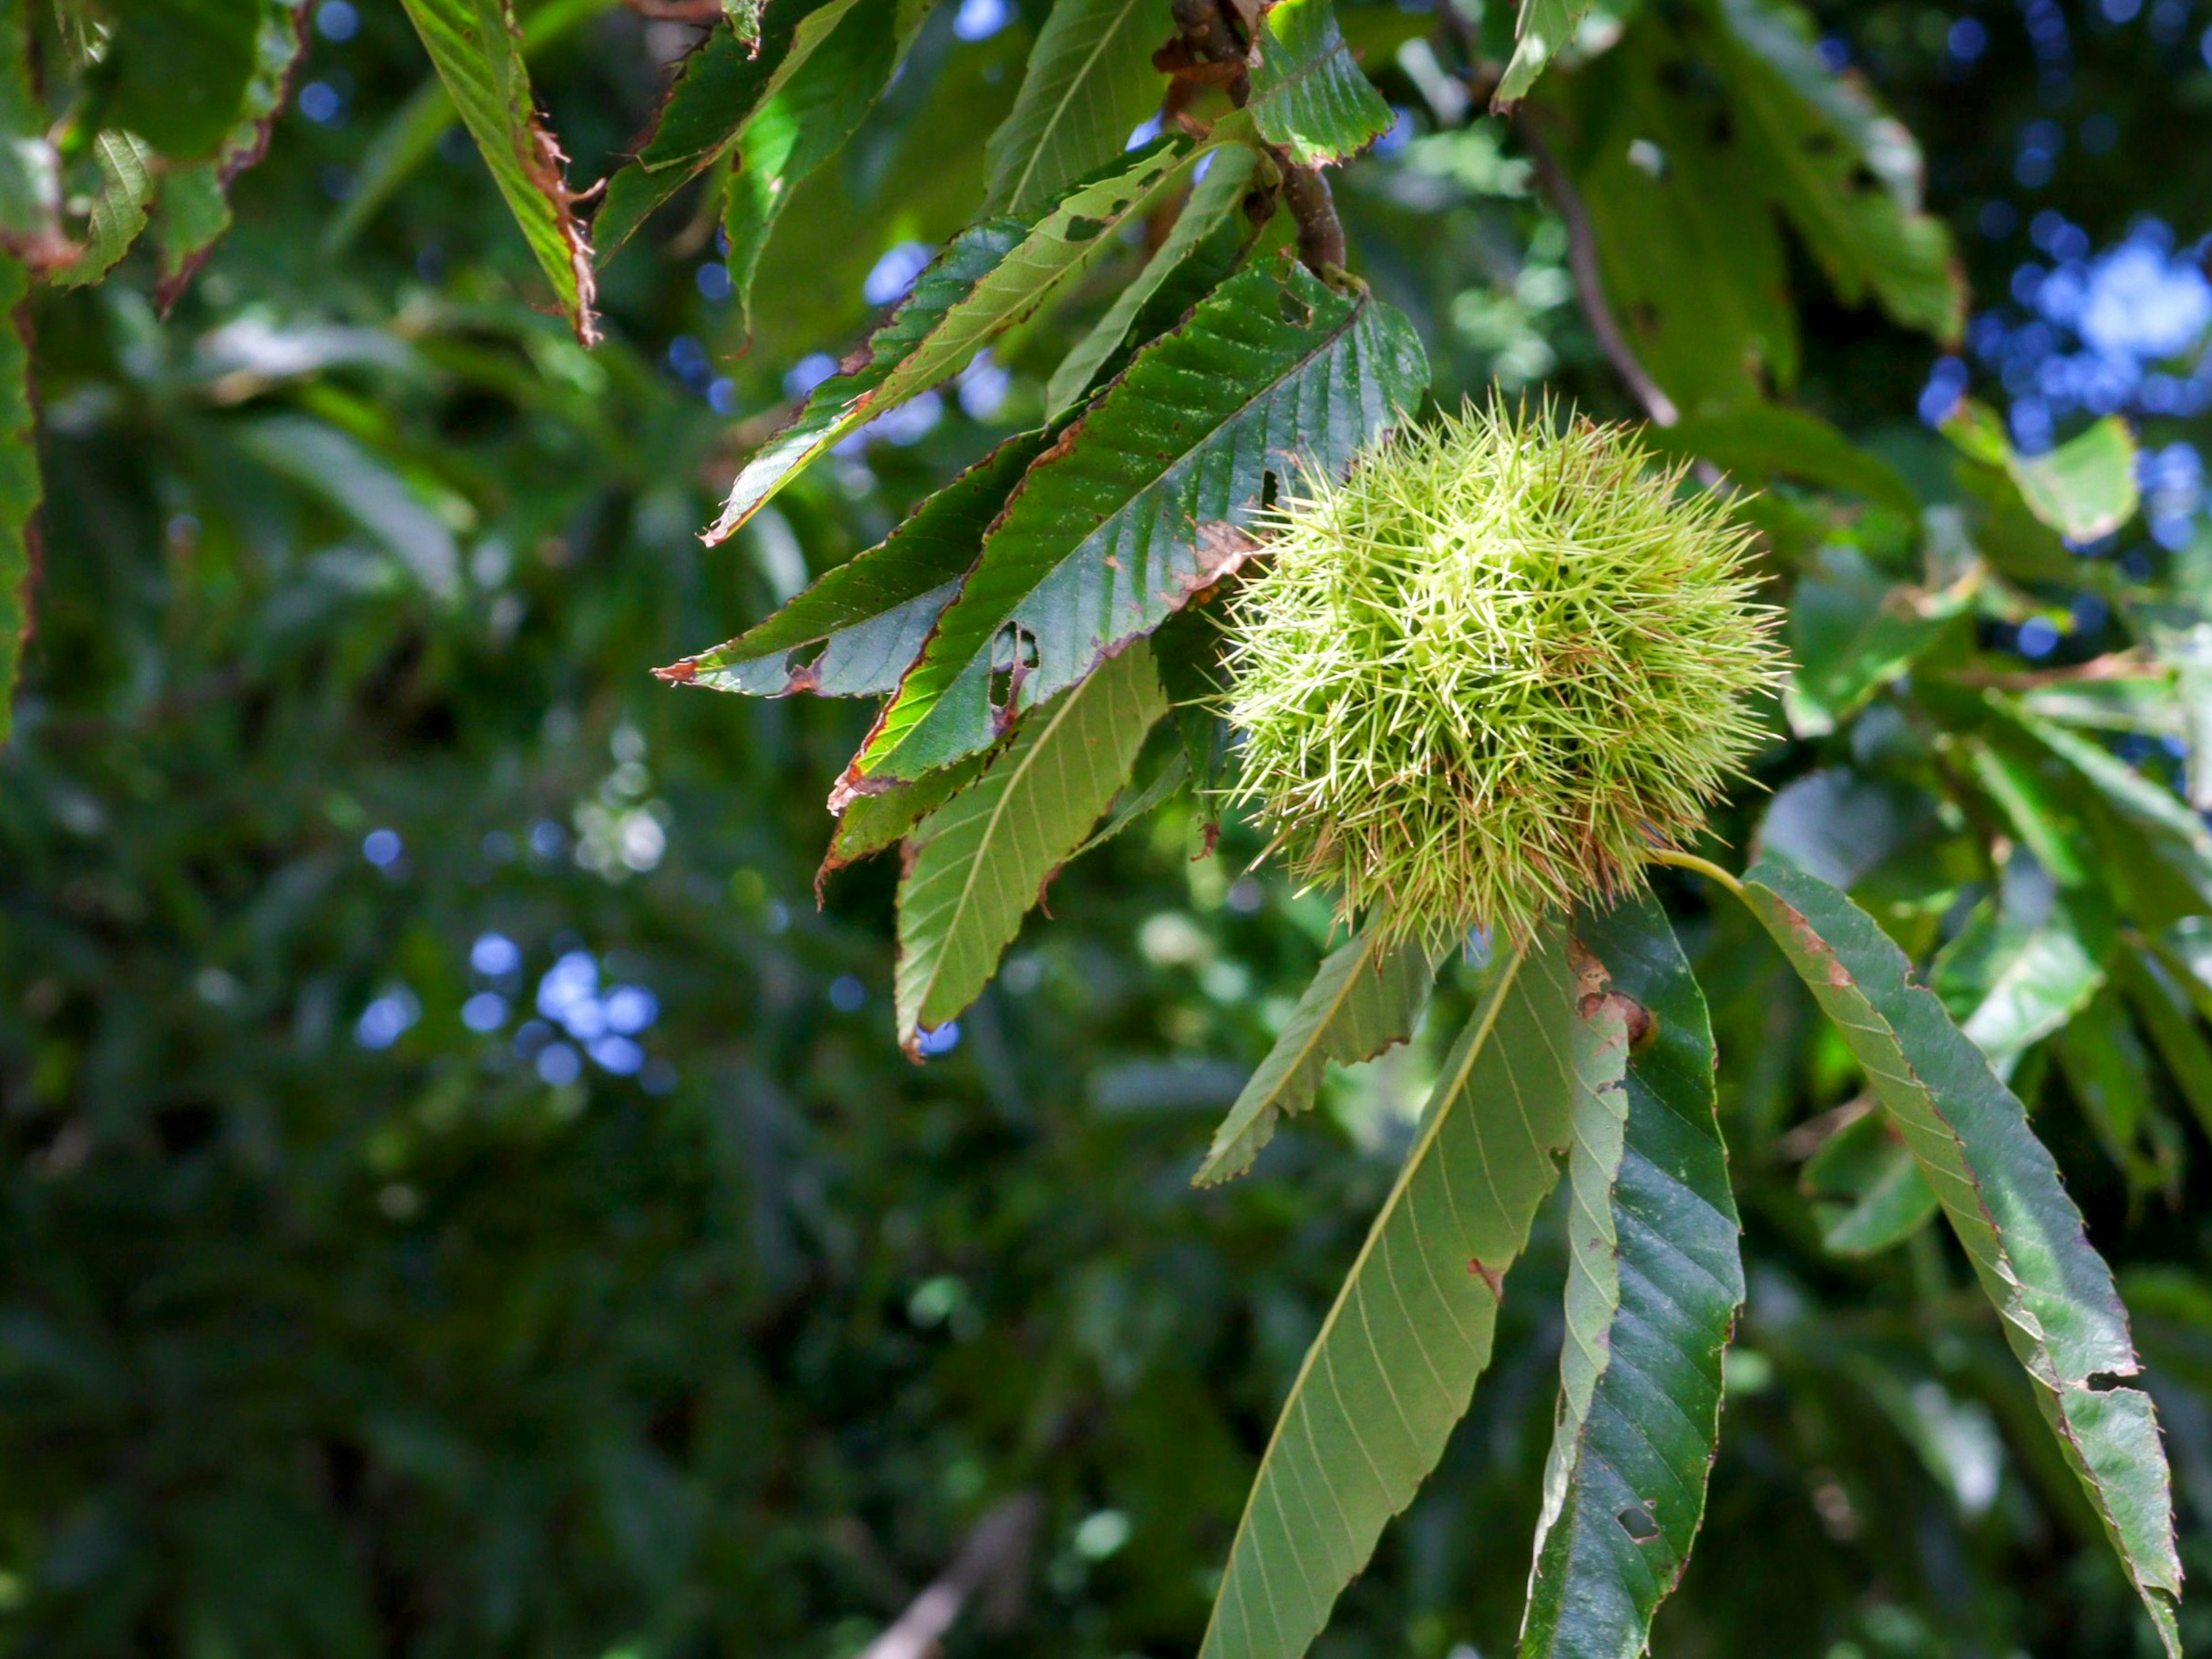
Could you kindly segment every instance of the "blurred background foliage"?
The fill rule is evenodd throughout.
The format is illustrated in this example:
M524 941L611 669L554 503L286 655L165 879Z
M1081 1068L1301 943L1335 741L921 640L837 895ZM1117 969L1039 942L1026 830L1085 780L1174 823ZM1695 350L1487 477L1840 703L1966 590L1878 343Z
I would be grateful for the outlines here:
M854 1656L957 1556L980 1517L1038 1517L994 1591L954 1629L956 1654L1180 1653L1196 1644L1224 1547L1285 1388L1404 1145L1474 974L1422 1038L1336 1080L1250 1179L1197 1194L1185 1184L1214 1121L1285 1018L1328 935L1326 902L1295 895L1186 805L1122 836L1052 890L997 983L923 1067L896 1050L889 1015L894 870L833 877L817 908L828 783L866 729L867 711L700 696L644 672L738 631L1036 417L1059 357L1111 284L869 430L712 553L695 538L743 453L971 214L1042 6L945 0L850 149L799 190L754 296L754 343L683 201L609 267L606 343L589 356L533 307L538 276L399 12L326 0L271 158L237 187L239 223L166 320L137 267L97 290L43 295L36 323L50 486L35 632L15 737L0 764L0 1650L258 1659L261 1655ZM1864 76L1920 139L1975 300L1956 356L1840 302L1792 240L1785 251L1802 363L1796 393L1892 468L1867 508L1774 482L1750 508L1797 585L1800 656L1812 674L1726 827L1839 876L1923 957L1962 1018L1982 1011L1994 976L2040 990L1999 1047L2118 1272L2164 1417L2193 1574L2212 1572L2212 1279L2204 1273L2212 1062L2181 992L2197 937L2160 930L2148 872L2106 870L2138 844L1993 739L1967 755L1924 741L1945 698L2000 682L2076 739L2180 788L2193 701L2054 676L2162 628L2185 634L2212 588L2200 449L2211 407L2212 11L2191 0L1818 7L1825 59ZM2126 1655L2152 1639L1948 1239L1899 1188L1842 1047L1747 923L1665 892L1700 958L1721 1049L1752 1300L1732 1356L1709 1526L1656 1650L1668 1655ZM1451 72L1455 34L1421 9L1343 9L1346 31L1401 119L1378 151L1338 176L1356 263L1422 330L1437 398L1547 392L1604 416L1635 414L1577 307L1563 223L1510 126L1479 114ZM1507 1307L1499 1360L1443 1467L1316 1649L1331 1658L1478 1659L1510 1648L1560 1334L1556 1212ZM574 177L609 172L644 122L684 27L586 0L526 7L532 65ZM2019 458L2117 411L2135 423L2143 514L2069 557L1956 586L1947 536L2000 544ZM1866 623L1925 560L1927 601L1871 674ZM2017 448L1937 429L1962 392L2001 411ZM2184 1609L2191 1649L2212 1650L2212 1612Z

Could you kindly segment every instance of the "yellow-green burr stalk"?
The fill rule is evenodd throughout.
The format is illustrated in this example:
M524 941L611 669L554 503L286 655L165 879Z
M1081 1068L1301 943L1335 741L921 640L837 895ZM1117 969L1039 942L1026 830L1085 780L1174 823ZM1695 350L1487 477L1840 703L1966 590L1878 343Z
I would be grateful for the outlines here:
M1750 538L1714 491L1683 489L1681 469L1655 467L1630 429L1498 408L1399 432L1364 454L1345 483L1310 477L1274 516L1271 550L1231 611L1227 714L1243 734L1238 801L1254 805L1298 878L1338 887L1346 920L1380 912L1389 933L1440 947L1478 925L1522 939L1552 907L1613 894L1637 879L1652 852L1688 838L1763 737L1753 699L1774 690L1783 672L1776 611L1755 602Z

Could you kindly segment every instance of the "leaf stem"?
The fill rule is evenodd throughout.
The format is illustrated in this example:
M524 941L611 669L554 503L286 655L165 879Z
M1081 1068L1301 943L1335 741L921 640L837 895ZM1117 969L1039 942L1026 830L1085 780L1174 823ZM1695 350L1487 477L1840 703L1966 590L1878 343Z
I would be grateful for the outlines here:
M1608 360L1656 425L1667 428L1680 420L1679 408L1644 368L1617 323L1606 295L1599 261L1598 241L1587 207L1540 131L1533 113L1524 106L1516 115L1512 126L1527 150L1539 183L1559 214L1568 234L1568 263L1585 319Z
M1284 149L1271 149L1283 178L1283 198L1296 223L1298 257L1310 270L1334 287L1341 287L1347 253L1346 234L1336 212L1329 186L1318 169L1297 164Z
M1692 854L1662 848L1650 850L1647 855L1652 861L1688 870L1701 874L1726 888L1740 900L1746 898L1741 881L1721 866Z

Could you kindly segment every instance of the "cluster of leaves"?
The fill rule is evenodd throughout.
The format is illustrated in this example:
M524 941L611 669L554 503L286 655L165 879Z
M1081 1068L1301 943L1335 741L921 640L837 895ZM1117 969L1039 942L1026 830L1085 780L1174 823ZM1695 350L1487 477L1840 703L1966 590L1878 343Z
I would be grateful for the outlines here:
M881 1401L840 1321L879 1337L884 1289L839 1230L866 1210L910 1214L1075 1130L1066 1170L1025 1186L966 1246L1036 1311L965 1338L957 1278L914 1292L910 1323L951 1334L937 1421L1026 1444L1002 1469L1051 1486L1063 1506L1106 1481L1116 1443L1004 1395L1037 1346L1097 1368L1207 1322L1267 1328L1279 1279L1200 1253L1208 1216L1259 1217L1290 1199L1160 1197L1174 1140L1127 1160L1125 1136L1034 1110L1100 1043L1095 1011L1071 990L1036 1033L1004 1032L984 988L1046 884L1079 852L1119 836L1076 902L1131 915L1116 877L1158 890L1232 762L1208 706L1206 603L1261 550L1251 527L1297 469L1336 467L1417 407L1430 374L1416 297L1358 234L1358 170L1339 171L1395 118L1319 0L1263 10L1061 4L1045 15L994 136L981 218L955 201L942 253L789 422L754 447L711 533L761 550L787 507L824 547L873 543L731 643L665 676L732 690L884 696L836 794L833 867L902 841L895 1007L918 1049L970 1029L962 1082L895 1077L849 1035L817 1039L800 991L866 948L821 922L782 945L790 915L714 866L769 860L759 803L835 772L836 708L753 726L742 763L701 761L672 817L719 826L624 903L597 876L560 877L562 905L679 964L678 1054L719 1053L725 1079L578 1121L582 1094L456 1018L419 1036L409 1087L389 1102L318 1082L354 1065L331 1011L398 951L415 994L453 979L462 915L552 939L558 910L486 837L591 793L571 723L517 726L492 681L560 689L587 656L613 681L702 611L761 608L666 532L689 492L661 479L708 463L704 423L618 343L594 356L481 298L390 331L210 331L191 359L166 356L125 292L110 292L115 337L138 342L94 370L61 329L57 539L131 560L167 538L206 636L167 650L204 682L94 716L100 781L88 795L60 759L77 732L33 702L11 841L36 854L11 890L28 1026L9 1036L39 1155L10 1194L21 1273L9 1340L25 1433L44 1433L35 1493L9 1522L33 1588L25 1606L85 1651L173 1632L242 1650L560 1642L611 1620L675 1645L800 1595L757 1555L703 1619L684 1562L709 1581L757 1540L713 1531L673 1468L767 1494L793 1475L884 1483L865 1431ZM1249 1165L1279 1122L1322 1097L1328 1064L1372 1057L1413 1033L1434 996L1431 1102L1392 1169L1303 1170L1328 1221L1296 1259L1310 1300L1364 1204L1368 1237L1304 1357L1207 1398L1203 1341L1121 1413L1146 1466L1185 1470L1146 1495L1159 1583L1133 1640L1187 1641L1192 1573L1227 1544L1207 1650L1303 1652L1443 1455L1495 1349L1497 1419L1549 1449L1540 1469L1502 1451L1455 1499L1536 1522L1524 1652L1636 1651L1680 1578L1704 1510L1722 1385L1739 1315L1755 1340L1727 1365L1754 1445L1805 1435L1826 1523L1865 1511L1829 1472L1858 1412L1889 1424L1939 1481L1985 1419L1954 1401L1988 1402L2061 1524L2108 1536L2170 1650L2179 1591L2164 1460L2112 1280L2021 1103L2071 1102L2087 1138L2053 1134L2071 1172L2101 1155L2139 1206L2178 1197L2193 1161L2167 1101L2212 1126L2211 993L2193 919L2212 911L2212 848L2177 793L2112 740L2179 738L2192 754L2203 581L2189 559L2141 574L2082 558L2134 517L2133 441L2112 422L2027 458L1964 405L1949 468L1856 447L1807 410L1771 403L1811 355L1785 280L1790 234L1834 296L1948 338L1965 304L1909 142L1797 20L1751 0L1647 8L1625 21L1534 4L1511 19L1369 31L1370 61L1459 119L1502 73L1512 125L1576 246L1596 343L1662 428L1654 441L1767 493L1737 504L1763 534L1799 666L1747 907L1698 916L1698 973L1657 904L1583 915L1479 968L1338 940L1230 1110L1200 1174L1215 1182ZM697 179L745 315L772 301L785 199L933 76L940 106L965 90L945 68L944 19L867 3L780 6L710 27L605 198L597 255L539 125L517 29L501 7L410 5L443 90L386 151L422 156L457 113L515 211L539 282L592 339L597 264ZM883 534L809 471L986 349L1036 365L1030 416ZM321 750L368 762L395 709L410 745L383 803L428 821L490 775L406 933L327 913L337 835L368 822ZM455 1295L484 1238L551 1238L524 1196L696 1236L663 1280L636 1243L635 1274L574 1240L481 1300L471 1326L426 1337L409 1287ZM875 1121L935 1101L830 1202L805 1184L771 1193L799 1119L770 1079L803 1075L816 1112ZM707 756L724 741L715 704L662 698L643 738L600 702L618 762L574 827L586 837L643 809L642 755ZM163 193L212 154L163 150L126 118L131 9L88 25L85 128L151 149ZM2111 647L2055 672L1994 650L2005 629L2097 594ZM56 657L87 685L153 646L106 638L95 580L63 586ZM544 1552L565 1506L594 1519L562 1564L620 1556L649 1618L603 1571L459 1569L445 1545ZM1863 1305L1834 1319L1760 1310L1756 1262L1865 1274ZM424 1396L413 1369L527 1373L461 1428L393 1408ZM187 999L220 1012L219 1041L148 1018L179 947L145 951L148 915L206 963ZM308 1414L187 1448L210 1374ZM2203 1292L2185 1274L2130 1282L2178 1380ZM1034 1214L1102 1170L1135 1224L1046 1228ZM174 820L283 779L252 837ZM368 1212L413 1231L325 1299ZM860 1438L837 1458L783 1443L819 1401ZM241 1229L288 1240L295 1276L278 1283L227 1242ZM1825 1426L1794 1431L1760 1417L1759 1364ZM1681 1616L1759 1633L1760 1603L1715 1590ZM158 1185L70 1197L136 1144ZM142 424L191 435L135 476L120 395ZM97 1484L101 1455L155 1437L175 1462ZM1280 1423L1231 1519L1245 1415ZM254 568L336 526L345 542L283 579ZM128 811L143 872L80 845ZM100 1305L143 1261L177 1250L138 1306ZM601 1370L599 1295L628 1305L620 1354ZM577 598L579 549L638 543ZM2167 1394L2169 1426L2201 1458L2194 1394ZM115 478L137 476L127 524L99 523ZM257 1597L253 1563L291 1559L283 1595ZM555 1466L528 1448L608 1420ZM274 737L259 698L321 720ZM745 1311L717 1340L718 1286L736 1282ZM710 1036L733 1008L751 1036L733 1052ZM1114 1553L1097 1528L1055 1573ZM1990 1610L1949 1614L1956 1632L2008 1627ZM1164 110L1167 131L1132 149L1128 130ZM1988 1294L1978 1317L1951 1292L1970 1277Z

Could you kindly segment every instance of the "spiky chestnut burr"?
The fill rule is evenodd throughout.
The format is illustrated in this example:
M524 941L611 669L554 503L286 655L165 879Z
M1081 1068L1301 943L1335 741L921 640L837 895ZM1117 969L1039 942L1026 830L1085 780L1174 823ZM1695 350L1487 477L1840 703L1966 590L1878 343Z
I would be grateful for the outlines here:
M1496 407L1401 430L1364 454L1346 482L1310 477L1274 515L1269 555L1235 599L1229 621L1227 714L1243 735L1237 801L1253 805L1297 878L1337 887L1345 920L1378 913L1388 933L1441 947L1479 925L1522 939L1551 908L1614 893L1639 878L1651 852L1687 838L1763 737L1753 699L1774 690L1783 672L1776 611L1754 602L1749 537L1712 490L1684 490L1681 469L1655 466L1630 429Z

